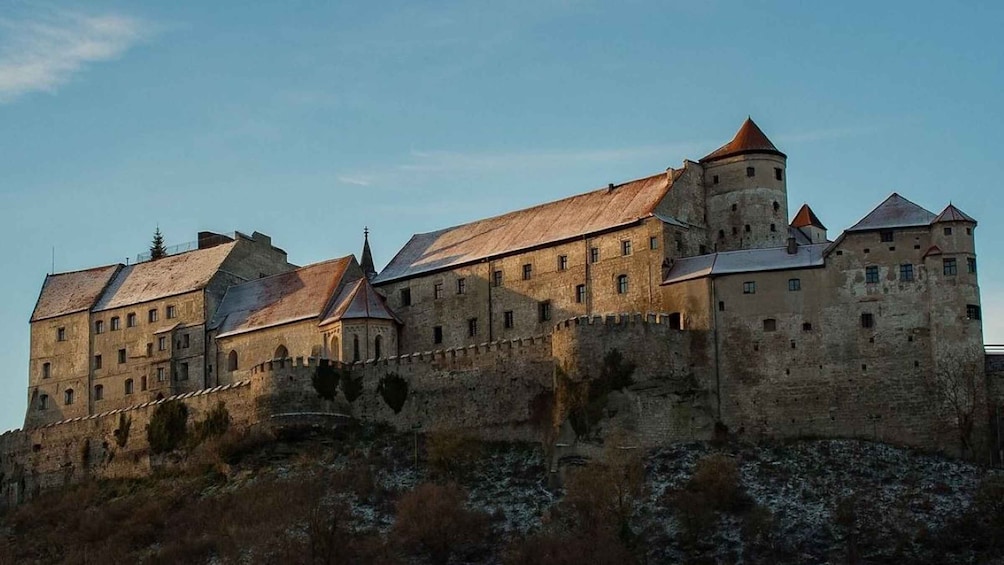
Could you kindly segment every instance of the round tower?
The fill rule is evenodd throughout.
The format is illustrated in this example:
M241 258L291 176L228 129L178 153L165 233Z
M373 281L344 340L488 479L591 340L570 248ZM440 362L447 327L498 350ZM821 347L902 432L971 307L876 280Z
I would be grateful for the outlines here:
M786 175L786 155L778 150L751 118L747 118L731 141L700 160L704 170L704 182L706 190L708 233L712 249L719 251L758 248L780 247L785 245L788 237Z

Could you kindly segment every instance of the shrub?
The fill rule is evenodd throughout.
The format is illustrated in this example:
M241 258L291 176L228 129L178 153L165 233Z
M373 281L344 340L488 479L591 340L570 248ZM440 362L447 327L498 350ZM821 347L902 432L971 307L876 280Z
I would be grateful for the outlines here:
M688 482L687 489L693 492L703 495L712 508L717 511L736 510L744 501L743 493L740 484L740 477L737 464L732 458L719 454L713 454L699 460L696 465L695 470Z
M319 397L323 399L331 401L336 397L339 380L339 373L337 369L334 365L330 364L323 365L319 364L315 369L311 379L313 386Z
M201 443L210 437L221 436L230 428L231 418L224 402L219 401L214 408L209 411L203 420L195 422L193 428L192 443L197 444Z
M594 565L619 565L633 563L636 559L617 537L603 536L599 537L579 535L550 531L534 535L511 544L504 562L508 565L577 565L587 563Z
M127 444L131 427L131 418L129 418L122 412L119 417L119 426L113 433L116 443L120 448L124 448Z
M362 377L353 377L351 373L348 369L342 369L340 379L340 385L343 393L349 403L353 403L363 392L363 381Z
M399 375L395 373L387 373L379 382L377 391L389 407L393 410L395 414L400 413L407 399L409 390L409 386L407 381Z
M437 474L454 479L459 479L469 470L479 457L481 450L481 444L477 439L452 431L432 433L427 442L427 463Z
M187 434L187 426L188 410L186 405L179 401L160 403L155 410L146 429L151 452L156 454L168 452L178 448L185 441Z
M435 564L446 564L455 553L461 556L471 555L483 546L488 532L488 518L486 514L465 508L467 493L454 483L443 486L425 482L401 497L397 504L396 520L393 530L393 536L397 543L407 551L423 553Z

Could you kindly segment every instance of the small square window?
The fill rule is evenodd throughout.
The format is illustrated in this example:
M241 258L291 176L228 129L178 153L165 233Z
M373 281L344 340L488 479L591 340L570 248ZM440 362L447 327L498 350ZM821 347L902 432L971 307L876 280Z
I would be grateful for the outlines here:
M137 323L136 313L130 313L128 314L127 315L127 327L132 328L132 327L136 327Z
M539 322L543 323L551 319L551 301L543 301L538 304L538 312Z
M783 180L783 171L781 168L775 167L774 170L775 175L775 179L779 181Z
M586 298L586 287L584 284L576 285L575 292L575 299L576 303L584 303Z
M532 279L532 264L524 264L522 267L522 277L523 281Z
M118 362L119 364L123 364L125 363L127 358L126 349L119 349L118 352Z
M560 255L558 258L558 263L557 267L559 271L567 270L568 264L568 259L567 255Z
M443 333L442 326L433 326L433 340L434 344L439 344L443 343Z
M966 305L966 318L970 320L981 320L981 310L980 306L976 305Z
M763 319L763 330L766 332L771 332L776 331L776 319Z
M469 318L468 321L468 337L474 337L478 335L478 322L477 318Z
M870 313L861 313L861 328L870 328L874 327L874 316Z
M177 311L176 306L172 305L168 305L166 308L166 316L168 319L172 319L177 317Z
M900 264L900 280L904 282L913 281L914 279L914 266L911 264Z
M865 270L865 275L866 283L870 284L874 284L879 282L879 272L877 266L867 266Z
M65 327L61 327L57 329L57 341L66 341L66 332Z
M972 228L967 227L966 230L966 234L968 235L972 235Z
M621 243L621 248L622 256L627 256L631 255L632 251L632 246L630 240L623 240Z
M494 287L501 287L503 283L503 270L494 270L492 276L492 283Z
M947 276L955 276L957 273L957 266L956 259L951 258L943 260L943 274Z
M812 324L809 322L804 322L802 325L802 329L804 332L808 332L812 331Z
M776 232L776 225L772 223L771 225L770 223L770 231L772 232Z
M458 278L456 282L457 294L461 295L465 294L466 290L466 278Z
M948 236L952 235L952 228L950 227L945 227L944 230L944 235Z
M737 210L737 204L733 203L731 206L731 210L732 212L736 212Z
M880 238L881 242L894 242L894 234L892 230L880 231Z
M756 285L755 281L747 281L743 283L743 294L756 294Z
M438 282L434 284L434 299L441 299L443 296L443 282Z
M755 175L755 168L753 167L747 167L746 170L746 176L749 177L754 177Z
M504 312L504 329L512 329L514 326L514 312L511 310Z
M153 323L153 322L157 322L159 318L158 311L157 309L152 309L148 311L148 322Z
M747 223L744 227L745 234L746 233L750 233L751 231L751 226L748 224Z
M800 279L796 278L788 279L788 291L801 291Z
M837 250L836 253L837 256L841 256L843 255L843 251L841 250Z
M870 253L870 249L868 248L864 248L863 251L863 253L867 254Z
M595 247L591 247L589 251L590 261L592 263L597 263L599 260L599 249Z
M655 250L659 248L658 242L658 238L654 236L653 236L649 238L649 247L651 250Z
M410 306L412 303L411 288L403 288L399 290L400 301L402 306Z

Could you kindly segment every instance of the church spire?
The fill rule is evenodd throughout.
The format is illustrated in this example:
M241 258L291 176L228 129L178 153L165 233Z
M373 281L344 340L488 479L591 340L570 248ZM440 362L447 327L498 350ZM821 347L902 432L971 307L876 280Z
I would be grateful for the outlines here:
M366 278L371 279L375 277L377 273L375 267L368 239L369 227L364 227L364 244L361 259L361 268Z

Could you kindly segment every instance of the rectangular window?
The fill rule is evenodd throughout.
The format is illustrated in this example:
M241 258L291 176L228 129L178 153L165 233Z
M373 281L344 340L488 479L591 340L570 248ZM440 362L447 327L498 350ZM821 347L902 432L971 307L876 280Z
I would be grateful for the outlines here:
M870 313L861 313L861 328L870 328L874 327L874 316Z
M159 367L158 366L156 376L157 374L157 381L160 382L164 382L165 378L165 370L163 367Z
M530 280L532 276L532 264L524 264L522 267L522 280Z
M943 259L943 274L949 276L953 276L957 274L957 266L956 259L952 258L948 259Z
M514 327L514 312L510 310L504 312L504 329L510 329Z
M750 233L751 231L751 227L749 224L745 224L744 229L745 233Z
M628 291L628 276L622 274L617 277L617 294L626 294Z
M478 335L478 322L477 318L469 318L468 321L468 333L469 337L474 337Z
M776 319L763 319L763 330L766 332L771 332L776 331Z
M441 344L443 341L443 333L442 326L433 326L433 340L434 344Z
M438 282L434 284L434 299L441 299L443 296L443 282Z
M457 294L461 295L465 294L466 290L466 278L457 278Z
M597 263L599 260L599 249L595 247L591 247L589 250L590 263Z
M746 176L749 177L754 177L755 175L755 168L753 167L747 167L746 170Z
M97 320L95 323L95 333L98 334L102 334L104 331L104 322L101 320Z
M649 246L651 250L655 250L659 248L658 242L658 238L652 235L649 239ZM679 240L678 243L680 243Z
M783 172L781 168L774 167L775 177L775 179L779 181L783 180Z
M812 331L812 324L808 322L804 322L802 326L802 330L806 332Z
M718 310L721 311L725 311L725 305L724 301L719 301L718 304Z
M586 298L586 287L583 283L575 287L575 299L576 303L584 303Z
M134 327L137 325L136 314L134 313L130 313L128 314L127 315L127 327L132 328L130 327Z
M631 255L632 251L632 246L630 240L623 240L621 243L621 248L622 256L627 256Z
M717 185L720 182L719 175L713 175L713 184Z
M409 288L403 288L399 290L400 301L402 306L409 306L412 304L411 289Z
M560 255L558 258L558 263L557 267L559 271L567 270L568 263L568 259L567 255Z
M64 327L61 327L57 329L57 341L66 341L66 332Z
M42 378L46 378L46 379L51 377L51 363L47 362L43 364L42 371Z
M153 350L153 344L151 343L147 343L146 346L146 356L148 357L152 356Z
M95 355L94 356L94 370L98 370L102 368L102 356L101 354L97 354Z
M177 317L177 311L176 306L172 305L168 305L166 308L166 316L168 319L172 319Z
M914 270L912 264L900 264L900 280L905 282L914 280Z
M98 401L103 399L103 386L101 385L96 385L94 388L94 398L97 402Z
M182 343L181 347L184 348L189 348L190 346L190 334L183 334L182 337Z
M867 266L865 274L866 283L873 284L879 282L879 272L877 266Z
M945 227L944 230L944 235L948 236L951 235L952 235L952 228L950 227Z
M126 349L119 349L118 352L118 363L123 365L126 361Z
M121 329L121 323L120 318L116 316L110 319L110 327L111 331L116 331Z
M743 294L756 294L756 285L755 281L747 281L743 283Z
M152 309L148 311L148 322L153 323L153 322L157 322L159 318L157 309Z
M888 230L880 232L880 238L881 242L893 242L894 238L893 231Z
M966 315L967 319L972 320L981 320L981 310L980 306L976 305L966 305Z
M503 283L503 270L494 270L492 276L492 283L494 287L501 287Z
M162 336L158 337L158 351L164 351L167 349L166 346L167 340L165 336Z
M977 264L975 258L969 257L971 258L967 258L967 269L969 273L977 273Z
M796 278L788 279L788 291L800 291L801 289L800 283L800 279Z
M538 304L538 308L539 322L543 323L551 319L551 301L543 301Z
M187 381L189 378L189 367L188 363L180 363L178 369L177 380L182 381Z

